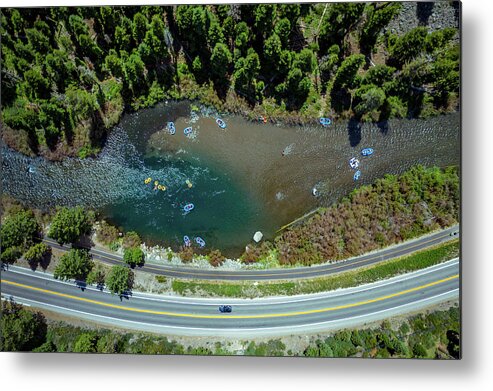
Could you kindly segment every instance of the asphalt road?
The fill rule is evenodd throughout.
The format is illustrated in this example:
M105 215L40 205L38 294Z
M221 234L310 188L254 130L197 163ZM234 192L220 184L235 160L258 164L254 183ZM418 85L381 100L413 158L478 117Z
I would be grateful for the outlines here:
M338 262L316 266L295 268L256 270L227 270L213 269L207 270L189 267L165 266L160 266L152 264L147 264L136 269L158 275L186 279L219 280L281 280L320 277L364 266L370 265L393 258L405 255L454 239L458 238L459 224L447 229L393 246L365 255ZM122 257L118 255L91 248L90 251L94 259L110 264L122 264ZM68 251L71 246L61 246L51 239L47 238L43 241L56 249Z
M186 298L135 293L128 300L91 287L82 290L73 283L54 280L49 274L16 267L2 273L1 288L3 298L10 298L21 303L122 328L181 335L224 336L245 337L305 333L355 326L424 308L437 303L458 298L459 292L459 260L455 259L433 267L379 282L347 289L310 295L261 299L239 299L229 300ZM231 304L234 310L229 314L222 314L217 310L220 304Z

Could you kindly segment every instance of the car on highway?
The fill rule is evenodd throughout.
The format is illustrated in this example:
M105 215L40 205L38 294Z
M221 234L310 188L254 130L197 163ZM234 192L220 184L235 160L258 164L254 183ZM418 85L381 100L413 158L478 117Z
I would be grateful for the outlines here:
M232 311L232 306L228 305L223 305L219 306L219 311L222 313L231 313Z

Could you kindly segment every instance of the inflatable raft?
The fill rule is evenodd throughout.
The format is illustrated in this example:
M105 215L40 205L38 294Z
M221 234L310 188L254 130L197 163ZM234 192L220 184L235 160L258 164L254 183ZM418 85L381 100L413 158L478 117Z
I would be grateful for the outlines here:
M217 125L221 128L224 129L226 128L226 124L222 119L218 118L216 120Z
M194 208L194 204L192 203L188 203L190 204L186 204L183 209L185 212L189 212L193 210Z
M323 117L319 119L320 124L325 127L330 126L332 122L330 118Z
M361 155L364 156L369 156L373 154L374 150L371 148L364 148L363 150L362 148Z
M193 130L192 127L188 127L184 129L184 134L187 136L191 134Z
M187 248L188 247L191 245L191 242L188 236L186 234L183 238L184 244Z
M206 245L205 241L201 238L200 237L196 237L195 240L196 243L202 248Z
M349 160L349 164L352 169L354 169L358 168L359 164L359 160L354 157Z
M172 135L174 135L176 132L175 124L172 122L168 122L167 125L168 132Z
M356 171L353 177L353 178L355 181L359 180L359 179L361 175L361 171L359 170L357 171Z

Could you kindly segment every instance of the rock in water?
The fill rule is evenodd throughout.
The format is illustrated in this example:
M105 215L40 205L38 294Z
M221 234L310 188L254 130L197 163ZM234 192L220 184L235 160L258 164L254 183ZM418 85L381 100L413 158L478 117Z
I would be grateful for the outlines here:
M259 231L258 231L254 234L253 238L256 243L260 242L262 240L263 234Z

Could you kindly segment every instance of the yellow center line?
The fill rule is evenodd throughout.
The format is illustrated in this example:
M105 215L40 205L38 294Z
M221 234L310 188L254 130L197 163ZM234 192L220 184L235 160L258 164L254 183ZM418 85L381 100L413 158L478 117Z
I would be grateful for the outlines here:
M251 315L203 315L150 310L122 306L80 297L31 286L6 280L0 280L0 282L6 284L70 299L89 303L105 307L113 308L126 311L178 317L210 319L226 318L229 319L249 319L266 318L287 317L327 312L361 306L390 299L396 297L428 288L458 278L458 274L439 280L434 281L423 285L387 295L363 301L332 307L302 311L283 313L278 313Z
M281 270L290 270L285 272L253 274L229 273L227 274L223 273L218 276L222 277L255 277L264 276L273 277L271 276L287 277L293 274L297 275L317 272L337 270L348 266L348 264L338 265L339 266L326 265L327 269L303 270L299 271L295 270L283 269ZM168 272L178 274L183 274L187 275L192 274L199 276L218 277L217 273L206 273L198 271L189 271L169 270L145 265L145 269L150 270L154 270L162 272ZM444 236L435 237L408 247L403 248L409 250L445 237L448 235L442 235ZM351 262L349 265L351 266L374 260L383 257L380 255L377 255L358 261ZM388 252L385 256L391 255L403 250L402 248L398 248ZM94 254L99 257L115 261L115 259L104 255ZM45 239L45 241L51 244L58 244L58 243ZM347 261L338 261L341 262L348 262Z

